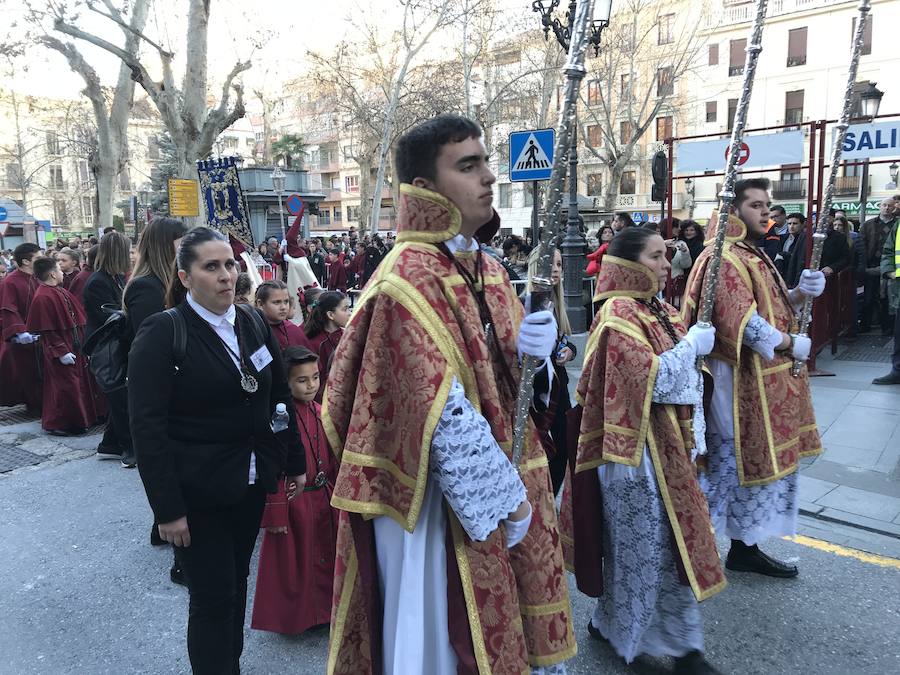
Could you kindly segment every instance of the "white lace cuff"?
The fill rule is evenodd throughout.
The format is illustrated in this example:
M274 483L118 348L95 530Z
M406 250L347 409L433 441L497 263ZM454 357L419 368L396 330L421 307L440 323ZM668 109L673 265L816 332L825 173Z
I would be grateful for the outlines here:
M529 503L528 508L529 508L527 516L523 519L519 521L514 521L507 519L504 520L507 538L507 548L512 548L521 542L524 538L530 526L533 512Z
M700 388L701 382L700 375L696 361L696 352L693 346L685 340L681 340L675 347L659 355L660 363L652 395L652 401L657 403L678 404L696 404L701 398Z
M769 360L773 359L775 354L775 350L780 344L783 338L781 332L772 326L762 317L758 313L754 313L748 322L744 332L743 341L743 345L759 353L764 359Z
M454 377L446 404L436 427L431 444L430 471L448 504L471 539L483 542L526 498L526 491L521 479L509 460L494 438L488 423L466 398L463 388Z

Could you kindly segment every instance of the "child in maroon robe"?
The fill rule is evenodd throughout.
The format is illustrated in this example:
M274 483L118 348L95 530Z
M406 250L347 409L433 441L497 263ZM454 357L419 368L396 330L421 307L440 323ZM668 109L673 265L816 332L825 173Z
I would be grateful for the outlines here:
M342 292L346 292L348 284L348 272L343 259L343 255L338 253L334 248L328 254L328 260L329 264L328 273L328 281L327 285L328 289L332 291L337 290Z
M336 349L341 336L350 317L349 300L344 293L337 291L327 291L319 294L310 306L307 319L303 327L310 344L310 348L318 358L320 377L320 388L315 398L316 402L321 403L325 385L333 354Z
M42 397L38 372L36 343L39 338L26 330L26 321L33 297L37 288L37 283L33 275L33 262L42 256L39 245L31 243L23 243L16 247L13 254L18 269L7 274L0 284L0 405L11 406L23 403L33 412L40 412Z
M41 421L43 429L53 435L70 435L82 433L97 421L92 382L86 359L79 351L84 339L85 314L81 306L69 292L62 287L63 274L54 259L40 258L34 262L34 274L39 283L30 307L26 325L27 331L40 335L40 349L42 356L43 405Z
M311 347L303 330L288 319L292 312L287 284L278 280L269 280L262 283L256 290L255 301L256 306L263 314L269 323L282 351L291 346L300 346Z
M337 525L337 515L329 505L337 472L337 462L328 446L321 420L321 408L313 399L319 387L319 376L316 356L308 348L292 346L283 355L294 402L298 429L306 454L307 470L305 487L290 501L284 491L268 496L261 525L266 529L261 548L251 627L255 629L288 634L300 634L314 626L326 625L330 622Z

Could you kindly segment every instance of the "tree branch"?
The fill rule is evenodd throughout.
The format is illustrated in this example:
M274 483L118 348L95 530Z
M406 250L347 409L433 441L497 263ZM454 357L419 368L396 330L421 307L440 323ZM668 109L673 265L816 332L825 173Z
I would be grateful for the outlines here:
M121 14L109 0L102 0L109 10L109 14L103 12L95 7L92 2L88 3L88 9L106 18L120 26L126 33L131 33L151 46L158 51L160 55L170 59L174 57L173 53L166 50L161 46L149 38L141 31L128 24L122 19Z

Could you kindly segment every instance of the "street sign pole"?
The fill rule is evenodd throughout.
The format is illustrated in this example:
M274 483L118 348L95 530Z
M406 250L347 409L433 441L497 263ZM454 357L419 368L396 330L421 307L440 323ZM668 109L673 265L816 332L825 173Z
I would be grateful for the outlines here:
M532 218L532 246L536 246L540 238L539 213L538 198L539 200L539 181L532 181L532 199L533 203Z

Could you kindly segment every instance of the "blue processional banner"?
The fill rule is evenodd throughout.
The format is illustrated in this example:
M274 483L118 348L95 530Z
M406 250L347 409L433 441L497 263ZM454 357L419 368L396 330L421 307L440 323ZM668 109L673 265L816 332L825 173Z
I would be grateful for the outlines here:
M197 162L200 184L201 198L205 208L208 226L234 238L239 241L249 250L255 249L252 233L234 157L223 157L216 159L201 160Z

